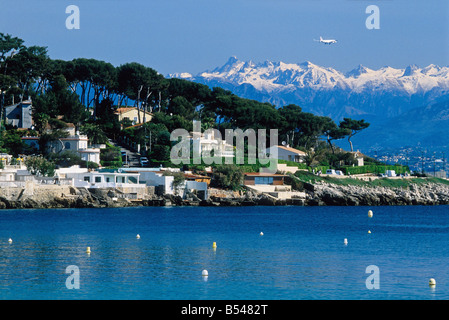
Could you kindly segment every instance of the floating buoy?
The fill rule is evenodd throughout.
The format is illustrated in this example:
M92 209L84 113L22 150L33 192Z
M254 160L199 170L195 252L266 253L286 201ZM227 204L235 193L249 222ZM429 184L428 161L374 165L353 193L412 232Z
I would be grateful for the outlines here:
M9 243L12 243L12 239L10 237L8 240Z
M140 235L138 233L136 236L137 239L140 239Z
M434 278L430 278L429 281L429 286L435 286L436 284L436 280Z
M372 210L369 210L368 213L368 217L371 218L373 217L373 213Z
M344 245L347 245L348 243L348 241L346 237L344 240Z
M209 276L208 275L208 271L207 270L203 270L202 272L202 276L205 277Z
M90 247L88 247L87 246L86 253L90 254L91 252L91 251Z
M372 231L368 230L368 234L371 234L371 232Z
M212 246L213 248L217 248L216 242L213 242Z
M260 236L263 236L265 234L262 232L260 232Z

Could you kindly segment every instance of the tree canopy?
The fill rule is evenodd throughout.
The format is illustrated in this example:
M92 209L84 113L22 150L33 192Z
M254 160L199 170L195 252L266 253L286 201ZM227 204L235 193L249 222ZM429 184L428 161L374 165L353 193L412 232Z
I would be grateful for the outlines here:
M343 129L347 129L351 131L349 132L348 137L348 141L350 145L351 152L353 152L353 145L351 139L354 135L365 129L369 127L370 124L366 122L362 119L363 120L356 120L349 118L345 118L340 122L339 127Z

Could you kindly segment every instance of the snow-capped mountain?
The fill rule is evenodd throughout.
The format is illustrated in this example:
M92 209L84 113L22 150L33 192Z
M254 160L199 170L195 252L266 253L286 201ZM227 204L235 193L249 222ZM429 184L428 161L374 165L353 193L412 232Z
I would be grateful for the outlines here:
M194 75L183 73L169 75L205 84L211 87L217 86L229 90L242 97L273 103L277 106L293 103L299 105L305 110L316 114L330 116L336 120L346 116L355 117L360 116L371 118L391 118L415 107L427 105L444 97L449 98L449 67L440 67L432 64L422 69L415 65L408 66L404 69L398 69L386 66L377 70L373 70L361 65L349 72L343 73L332 68L319 66L307 61L301 64L266 61L258 64L251 61L241 61L232 56L223 66Z

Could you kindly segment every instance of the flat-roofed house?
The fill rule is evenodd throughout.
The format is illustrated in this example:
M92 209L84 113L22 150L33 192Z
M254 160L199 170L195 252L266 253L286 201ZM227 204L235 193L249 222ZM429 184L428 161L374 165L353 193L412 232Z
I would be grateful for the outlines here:
M284 179L285 175L281 174L264 173L258 172L246 172L248 173L244 173L244 185L248 186L261 185L278 185L276 186L284 185Z

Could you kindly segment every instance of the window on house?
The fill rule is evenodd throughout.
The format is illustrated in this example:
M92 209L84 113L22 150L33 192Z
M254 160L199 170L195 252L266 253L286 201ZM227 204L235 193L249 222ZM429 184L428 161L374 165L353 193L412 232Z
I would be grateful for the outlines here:
M84 181L89 182L90 182L90 177L88 176L84 176Z
M64 146L66 150L67 149L70 149L71 147L70 143L69 142L65 142Z
M256 186L258 184L273 184L273 177L255 177L255 182Z
M95 177L95 182L97 183L101 183L101 177L97 177L99 176Z

